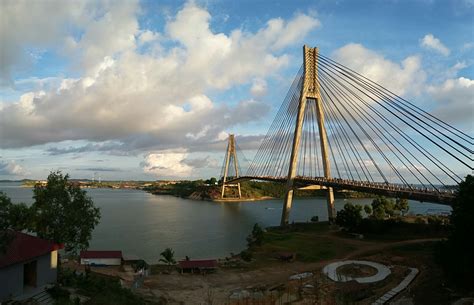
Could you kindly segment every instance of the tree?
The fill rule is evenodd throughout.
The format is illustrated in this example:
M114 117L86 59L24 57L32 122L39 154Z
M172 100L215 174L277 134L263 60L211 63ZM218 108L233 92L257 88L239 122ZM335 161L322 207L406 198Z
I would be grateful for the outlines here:
M12 204L10 199L5 193L1 192L0 193L0 253L3 253L6 249L8 245L11 240L11 235L9 231L10 227L10 225L8 219L8 215L9 209Z
M70 183L68 174L64 175L59 171L49 173L46 186L36 185L33 189L35 202L31 205L35 215L34 230L39 237L52 240L58 243L65 243L65 251L75 253L80 250L87 249L91 238L92 232L95 227L99 222L100 216L100 209L94 206L92 199L77 185Z
M364 211L367 215L371 215L372 213L372 207L369 205L364 205Z
M255 223L252 230L251 234L247 237L248 246L250 247L254 245L256 245L260 246L263 242L264 231L263 230L258 224L259 223Z
M363 207L359 205L354 205L351 203L346 203L343 209L337 212L336 220L336 224L350 231L356 230L362 221L362 217L361 212Z
M404 198L397 198L395 204L395 210L401 213L402 217L403 216L408 212L409 208L409 206L408 199Z
M160 256L163 257L158 260L165 263L168 265L172 265L176 263L175 259L174 258L174 252L171 248L166 248L162 253L161 251Z
M12 236L11 231L20 231L32 229L31 228L34 221L34 217L32 209L27 206L23 203L15 204L12 203L10 198L4 193L0 191L0 252L5 251L8 244L11 240Z
M388 217L393 217L395 214L395 205L394 200L383 197L378 197L373 200L372 204L372 216L373 218L382 220Z
M214 177L211 177L209 181L210 186L211 185L215 185L217 181L218 180Z
M474 289L474 234L473 236L474 228L474 176L468 175L463 182L459 183L459 190L457 196L452 205L453 210L450 217L451 227L451 232L447 241L441 243L438 250L438 260L442 265L447 275L456 283L470 289Z

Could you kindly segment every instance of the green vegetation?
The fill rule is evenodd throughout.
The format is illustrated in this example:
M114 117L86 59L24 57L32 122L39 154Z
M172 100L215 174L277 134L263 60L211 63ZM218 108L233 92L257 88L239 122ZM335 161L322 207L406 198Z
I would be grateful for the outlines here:
M371 205L360 206L347 203L342 210L337 212L336 223L347 231L361 233L370 238L388 240L392 239L397 240L425 237L433 237L446 236L448 230L446 217L440 216L431 216L411 218L403 217L408 209L408 201L404 199L399 199L395 200L382 197L378 197L373 200ZM363 218L362 213L363 209L367 217Z
M260 246L254 245L244 252L254 258L256 265L274 262L279 258L279 254L284 253L292 253L296 254L296 260L306 262L316 262L337 257L341 257L355 249L353 246L347 243L342 243L328 235L330 230L330 226L328 222L320 222L318 223L296 223L284 228L278 227L267 228L263 234L263 238Z
M11 229L11 226L9 218L9 210L12 205L10 198L6 196L6 194L0 191L0 254L5 251L7 246L11 240L11 236L8 230Z
M260 246L261 245L263 241L264 233L263 229L257 224L259 223L255 223L251 233L247 238L248 247L256 246Z
M22 231L26 231L34 233L39 237L51 240L57 243L65 243L65 251L75 253L80 250L88 248L89 242L93 230L99 222L100 216L100 210L94 206L92 199L87 195L86 191L81 190L79 186L69 183L68 179L68 175L63 175L60 171L49 173L46 186L40 185L35 185L33 197L35 201L31 207L27 207L24 203L13 204L7 196L0 192L0 215L2 215L0 225L1 232L6 232L7 229Z
M359 205L354 205L351 203L346 203L343 209L337 212L336 220L336 224L350 231L357 230L361 223L363 218L361 212L363 207Z
M176 262L174 258L174 252L171 248L167 248L162 252L160 253L160 257L159 261L164 263L170 266L171 265L175 264Z
M122 288L118 278L102 276L98 274L88 272L88 273L80 275L75 274L73 271L65 270L61 270L58 280L61 285L67 287L75 289L78 294L91 298L83 304L86 305L107 305L111 304L122 305L138 305L157 304L159 303L149 301L139 296L138 296L128 289ZM55 300L56 304L67 305L74 305L78 302L74 300L76 299L70 300L70 292L57 286L48 292L50 292Z
M437 260L440 263L449 279L458 286L472 290L474 289L474 231L474 176L468 175L463 182L459 183L459 190L457 198L453 203L453 210L450 218L451 222L450 233L448 240L440 243L437 250Z

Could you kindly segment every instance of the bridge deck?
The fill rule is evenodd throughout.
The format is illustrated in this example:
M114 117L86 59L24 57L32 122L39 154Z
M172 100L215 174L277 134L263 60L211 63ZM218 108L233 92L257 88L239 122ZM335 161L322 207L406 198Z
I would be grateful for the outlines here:
M314 177L296 177L294 180L294 184L295 188L298 188L310 185L317 185L339 189L350 190L381 195L389 197L404 198L426 202L430 202L448 205L451 205L457 194L453 191L445 191L433 189L425 189L414 187L416 186L410 187L392 184L373 182L366 182L334 178ZM231 183L248 180L256 180L278 182L283 184L287 182L287 178L285 177L257 176L243 176L228 181Z

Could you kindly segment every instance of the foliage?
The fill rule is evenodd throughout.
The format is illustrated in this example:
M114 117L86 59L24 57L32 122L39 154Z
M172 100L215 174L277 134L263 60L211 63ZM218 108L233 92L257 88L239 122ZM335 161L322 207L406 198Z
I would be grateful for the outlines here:
M27 206L23 203L15 204L12 203L10 198L4 193L0 191L0 253L6 250L7 245L11 241L12 237L10 230L16 231L20 231L27 230L31 228L34 217L32 209Z
M240 253L240 256L244 261L249 262L251 261L253 256L251 251L249 250L245 250Z
M261 245L263 241L264 233L263 229L257 224L259 223L255 223L252 230L251 234L247 237L248 247L250 247L255 246L253 245L260 246Z
M369 205L364 205L364 211L367 215L371 215L372 213L372 207Z
M172 265L176 263L175 259L174 258L174 252L171 248L166 248L162 253L161 251L160 256L163 257L158 260L165 263L168 265Z
M313 222L319 222L319 216L315 216L311 217L310 221Z
M10 209L9 207L7 219L10 225L10 229L17 231L30 230L34 223L35 217L34 210L23 203L16 204L11 204Z
M211 185L215 185L217 183L217 179L215 177L211 177L211 178L205 181L205 183Z
M458 285L462 286L469 289L474 289L474 234L473 236L474 228L474 176L468 175L463 182L459 183L459 190L456 198L452 206L453 210L450 218L451 226L451 233L447 241L440 243L437 252L437 260L442 266L449 278Z
M378 197L373 200L372 205L372 217L376 219L384 219L392 217L395 215L395 203L393 199L389 199L384 197Z
M75 288L77 289L79 294L86 296L90 298L84 305L106 305L110 304L119 305L139 305L152 304L146 301L141 297L134 294L131 290L121 287L118 278L106 277L93 273L83 274L76 274L75 272L67 270L61 270L59 277L59 282L64 286ZM62 305L69 304L73 305L72 300L68 303L63 299L60 304Z
M403 217L408 211L409 209L408 199L404 198L397 198L395 204L395 210L396 212L400 212Z
M100 216L100 210L94 206L92 199L80 187L69 182L69 176L58 172L51 172L47 179L47 186L36 185L33 191L35 201L32 206L35 218L33 231L36 232L39 237L52 240L58 243L65 243L65 251L75 253L79 250L88 248L92 232L95 227L99 222Z
M144 270L148 269L148 265L147 264L144 260L141 259L139 260L134 263L133 263L132 267L133 267L135 272L139 271L137 270L146 269Z
M337 212L336 219L336 224L350 231L355 231L362 221L362 217L361 212L363 207L359 205L354 205L351 203L346 203L343 209Z
M0 193L0 253L3 253L11 240L11 236L9 231L8 231L10 228L10 224L8 220L8 215L9 209L12 204L10 199L5 193L1 192Z

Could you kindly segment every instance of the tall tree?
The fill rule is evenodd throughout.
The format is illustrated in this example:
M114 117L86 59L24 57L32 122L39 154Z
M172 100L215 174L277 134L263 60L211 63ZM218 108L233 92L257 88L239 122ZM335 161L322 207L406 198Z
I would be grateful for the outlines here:
M447 274L452 280L458 284L474 291L474 223L474 176L468 175L463 182L459 183L459 190L456 198L452 206L453 210L450 218L452 230L448 240L440 245L438 256L439 261L441 262Z
M10 226L8 218L9 209L12 204L10 199L5 193L1 192L0 193L0 254L3 253L6 249L11 239L11 235L9 233Z
M100 216L100 212L99 208L95 207L91 198L76 184L70 183L68 174L64 175L59 171L50 173L45 186L37 185L34 189L34 203L32 207L35 213L35 219L34 230L39 237L52 240L59 243L64 243L66 251L75 253L80 250L88 248L92 232L95 227L99 222Z
M161 251L160 256L163 257L158 260L165 263L168 265L171 265L176 263L175 259L174 258L174 252L171 248L166 248L162 253Z

